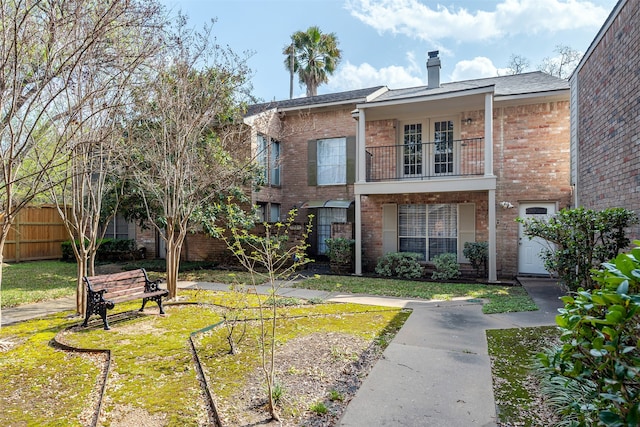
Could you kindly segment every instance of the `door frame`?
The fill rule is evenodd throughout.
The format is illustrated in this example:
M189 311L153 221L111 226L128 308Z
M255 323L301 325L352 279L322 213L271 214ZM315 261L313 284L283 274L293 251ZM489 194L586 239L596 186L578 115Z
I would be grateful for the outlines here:
M524 228L523 224L518 224L518 274L535 275L547 275L551 274L544 268L544 262L540 256L541 251L549 247L549 244L544 239L538 238L529 239L524 233ZM536 201L532 202L519 202L518 211L518 216L523 219L527 218L527 209L539 207L547 209L546 217L549 218L557 212L557 202L549 201ZM532 214L539 217L544 214Z

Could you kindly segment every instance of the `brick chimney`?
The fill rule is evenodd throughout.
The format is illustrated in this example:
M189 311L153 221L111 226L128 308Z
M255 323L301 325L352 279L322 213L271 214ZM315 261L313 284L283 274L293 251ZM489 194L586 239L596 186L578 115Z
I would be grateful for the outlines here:
M439 51L429 51L428 54L427 66L428 78L428 87L433 88L440 87L440 72L441 64L439 56L438 58Z

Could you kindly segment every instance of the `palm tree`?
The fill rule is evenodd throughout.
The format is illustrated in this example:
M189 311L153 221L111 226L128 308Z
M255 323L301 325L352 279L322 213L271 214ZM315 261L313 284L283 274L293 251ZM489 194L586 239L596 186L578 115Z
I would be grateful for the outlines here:
M317 88L320 84L328 82L328 76L334 72L341 58L341 52L338 48L338 40L335 33L323 34L321 30L316 26L311 26L305 31L298 31L292 35L292 43L283 49L283 54L287 56L284 62L285 68L290 71L291 75L297 73L301 84L305 84L307 88L306 93L307 96L313 96L317 95Z

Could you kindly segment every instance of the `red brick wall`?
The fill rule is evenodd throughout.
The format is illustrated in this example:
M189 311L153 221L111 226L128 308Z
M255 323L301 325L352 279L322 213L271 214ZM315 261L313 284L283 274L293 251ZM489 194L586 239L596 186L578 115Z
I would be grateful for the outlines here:
M503 265L503 275L510 276L517 274L518 256L518 225L515 221L519 211L519 202L549 201L557 203L558 209L569 207L571 202L570 169L569 146L570 142L569 101L563 101L512 107L499 107L494 110L494 172L497 178L496 200L498 204L497 212L497 248L498 258ZM502 200L514 204L514 209L502 209L499 205Z
M477 214L487 211L487 193L473 192L452 192L450 193L404 194L362 196L361 204L362 212L362 236L363 258L363 269L368 272L374 269L378 259L382 256L382 204L431 204L476 203L476 235L478 241L488 240L486 215Z
M586 207L599 210L611 207L623 207L640 213L640 120L640 104L639 100L640 86L640 0L628 0L578 72L578 172L577 195L580 204ZM640 225L631 230L632 238L640 239Z
M281 211L283 215L295 206L299 208L305 201L336 199L353 200L353 185L308 186L308 166L307 155L308 141L323 138L356 136L357 122L351 117L351 111L355 108L355 104L341 109L316 112L311 117L288 112L283 119L282 133L280 137L281 145L281 180L283 189L280 195ZM301 222L305 222L308 213L306 209L301 209L297 218ZM260 191L256 195L256 200L261 200Z
M501 106L498 102L494 107L494 173L497 177L496 199L497 233L497 268L499 277L511 277L518 273L518 225L515 221L518 215L518 202L546 201L557 202L558 208L569 207L571 200L569 146L570 139L569 118L569 100L510 106ZM444 193L440 194L373 196L364 197L362 205L364 258L367 268L373 268L377 259L382 253L382 204L387 203L476 203L476 241L483 241L488 239L487 211L488 195L484 193ZM366 128L376 139L367 134L367 143L375 146L396 144L395 134L388 130L392 121L371 121ZM472 118L471 124L461 123L460 138L484 137L484 111L469 111L460 113L461 118ZM513 204L514 209L503 209L498 205L502 200Z

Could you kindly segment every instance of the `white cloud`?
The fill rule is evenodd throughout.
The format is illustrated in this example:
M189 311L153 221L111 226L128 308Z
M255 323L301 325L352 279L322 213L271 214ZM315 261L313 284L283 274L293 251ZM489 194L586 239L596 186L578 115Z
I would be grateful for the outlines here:
M533 34L541 32L553 32L588 27L598 28L608 15L609 11L586 0L504 0L496 5L494 10L478 10L472 11L461 7L437 5L434 9L419 0L348 0L345 7L353 16L382 33L403 34L410 37L434 43L439 40L453 38L459 41L481 41L516 34Z
M471 60L464 60L457 62L451 75L451 81L456 81L490 77L494 77L500 74L505 74L506 70L497 68L489 58L483 57L476 57Z
M340 66L334 75L330 77L327 89L331 92L344 91L376 86L385 85L391 88L400 88L426 85L423 73L415 61L413 55L408 54L407 58L409 62L408 66L393 65L378 69L367 63L356 65L352 64L348 61Z

